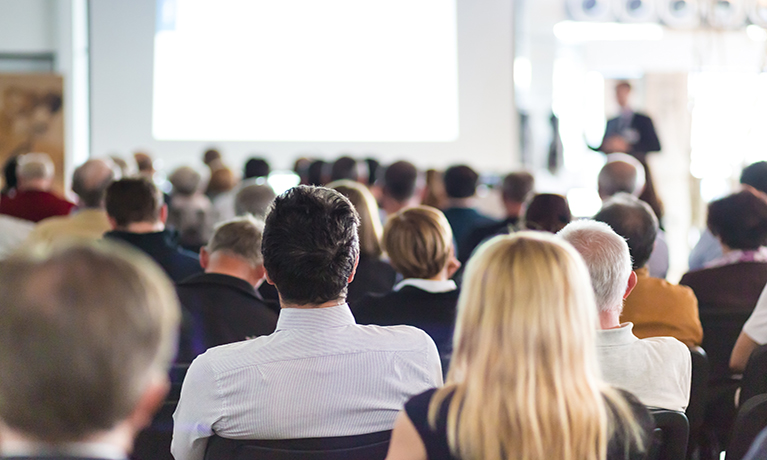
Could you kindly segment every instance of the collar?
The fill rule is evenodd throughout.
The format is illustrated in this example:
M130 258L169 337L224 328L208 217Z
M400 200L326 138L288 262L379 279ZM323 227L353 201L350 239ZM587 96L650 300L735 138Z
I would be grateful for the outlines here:
M767 262L767 247L763 246L755 250L732 250L718 258L705 265L705 268L711 268L745 262Z
M612 329L601 329L597 331L596 342L598 347L603 347L627 345L639 340L633 333L633 323L629 322L621 323L620 327Z
M281 308L276 328L276 331L294 329L324 329L336 327L342 327L357 324L348 304L344 303L338 306L319 308Z
M127 458L126 453L121 449L113 444L103 443L95 443L79 442L56 444L50 444L9 440L3 440L1 452L3 457L34 457L38 456L45 457L56 457L64 455L79 458L93 458L115 460L122 460Z
M431 280L423 279L409 278L403 280L394 286L393 290L398 291L407 286L412 286L430 293L442 293L452 291L457 289L456 283L452 280Z

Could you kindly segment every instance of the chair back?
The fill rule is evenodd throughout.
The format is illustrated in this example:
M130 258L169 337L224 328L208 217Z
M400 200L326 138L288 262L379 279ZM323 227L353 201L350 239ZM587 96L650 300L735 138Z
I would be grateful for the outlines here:
M734 424L730 441L726 451L726 460L741 460L745 455L753 442L763 428L767 427L767 394L760 394L745 401L740 408Z
M727 380L731 374L729 367L729 361L732 350L746 320L750 317L751 311L730 311L710 308L706 309L700 308L700 318L704 334L702 344L706 352L709 360L709 370L711 381Z
M759 394L767 393L767 345L762 345L754 350L749 358L748 362L744 371L741 386L740 401L747 401L751 398Z
M391 430L360 435L336 437L291 439L281 440L238 440L223 438L215 435L208 440L204 460L383 460L386 456L391 435Z
M653 441L648 458L651 460L681 460L686 458L689 433L689 424L686 416L683 412L657 409L651 410L655 423L656 427L653 434Z

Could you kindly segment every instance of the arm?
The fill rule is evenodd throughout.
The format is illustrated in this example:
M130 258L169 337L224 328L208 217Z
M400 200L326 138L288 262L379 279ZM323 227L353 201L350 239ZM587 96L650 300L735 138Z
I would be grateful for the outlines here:
M209 355L202 355L193 361L184 380L177 408L173 416L173 436L171 446L171 452L176 460L203 460L208 438L214 434L213 425L220 417L220 407L222 403L217 397L217 386L215 379L206 359Z
M661 148L660 143L658 138L651 118L642 115L641 123L636 123L636 128L640 134L640 138L637 143L633 145L630 153L638 152L639 153L645 153L659 151ZM638 114L635 118L638 118Z
M427 460L428 456L424 445L415 427L405 412L401 411L396 419L387 455L386 460Z
M741 331L731 354L729 366L732 371L738 373L742 373L745 369L745 368L751 353L760 345L745 333L746 332Z

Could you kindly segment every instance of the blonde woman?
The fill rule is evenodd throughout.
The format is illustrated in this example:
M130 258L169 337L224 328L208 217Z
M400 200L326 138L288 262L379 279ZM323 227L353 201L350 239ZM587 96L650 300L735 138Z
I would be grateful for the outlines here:
M554 236L538 232L521 232L516 234L496 237L480 247L468 264L459 304L452 365L444 388L425 392L411 399L396 421L387 460L420 459L500 460L505 459L545 460L605 460L642 458L654 425L649 413L632 395L607 387L599 378L594 342L597 325L596 310L588 272L580 256L566 243Z
M392 289L395 281L396 274L393 268L386 262L381 259L383 252L381 245L382 227L378 206L371 192L362 184L348 180L338 180L328 184L327 187L336 190L348 198L354 206L360 218L360 224L358 228L360 247L360 256L354 279L348 286L347 302L352 305L367 293L385 293Z

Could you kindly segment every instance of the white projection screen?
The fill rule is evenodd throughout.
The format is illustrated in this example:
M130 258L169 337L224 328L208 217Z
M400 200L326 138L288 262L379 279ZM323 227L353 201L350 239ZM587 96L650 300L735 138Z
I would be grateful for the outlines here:
M300 154L332 159L342 153L359 157L377 156L385 163L405 158L423 167L441 167L462 161L480 168L504 171L516 163L516 130L512 96L513 40L511 2L498 0L317 0L99 0L90 2L91 50L91 155L123 154L142 148L163 159L167 168L182 164L197 165L205 147L218 146L232 166L238 166L255 151L271 160L276 167L289 167Z

